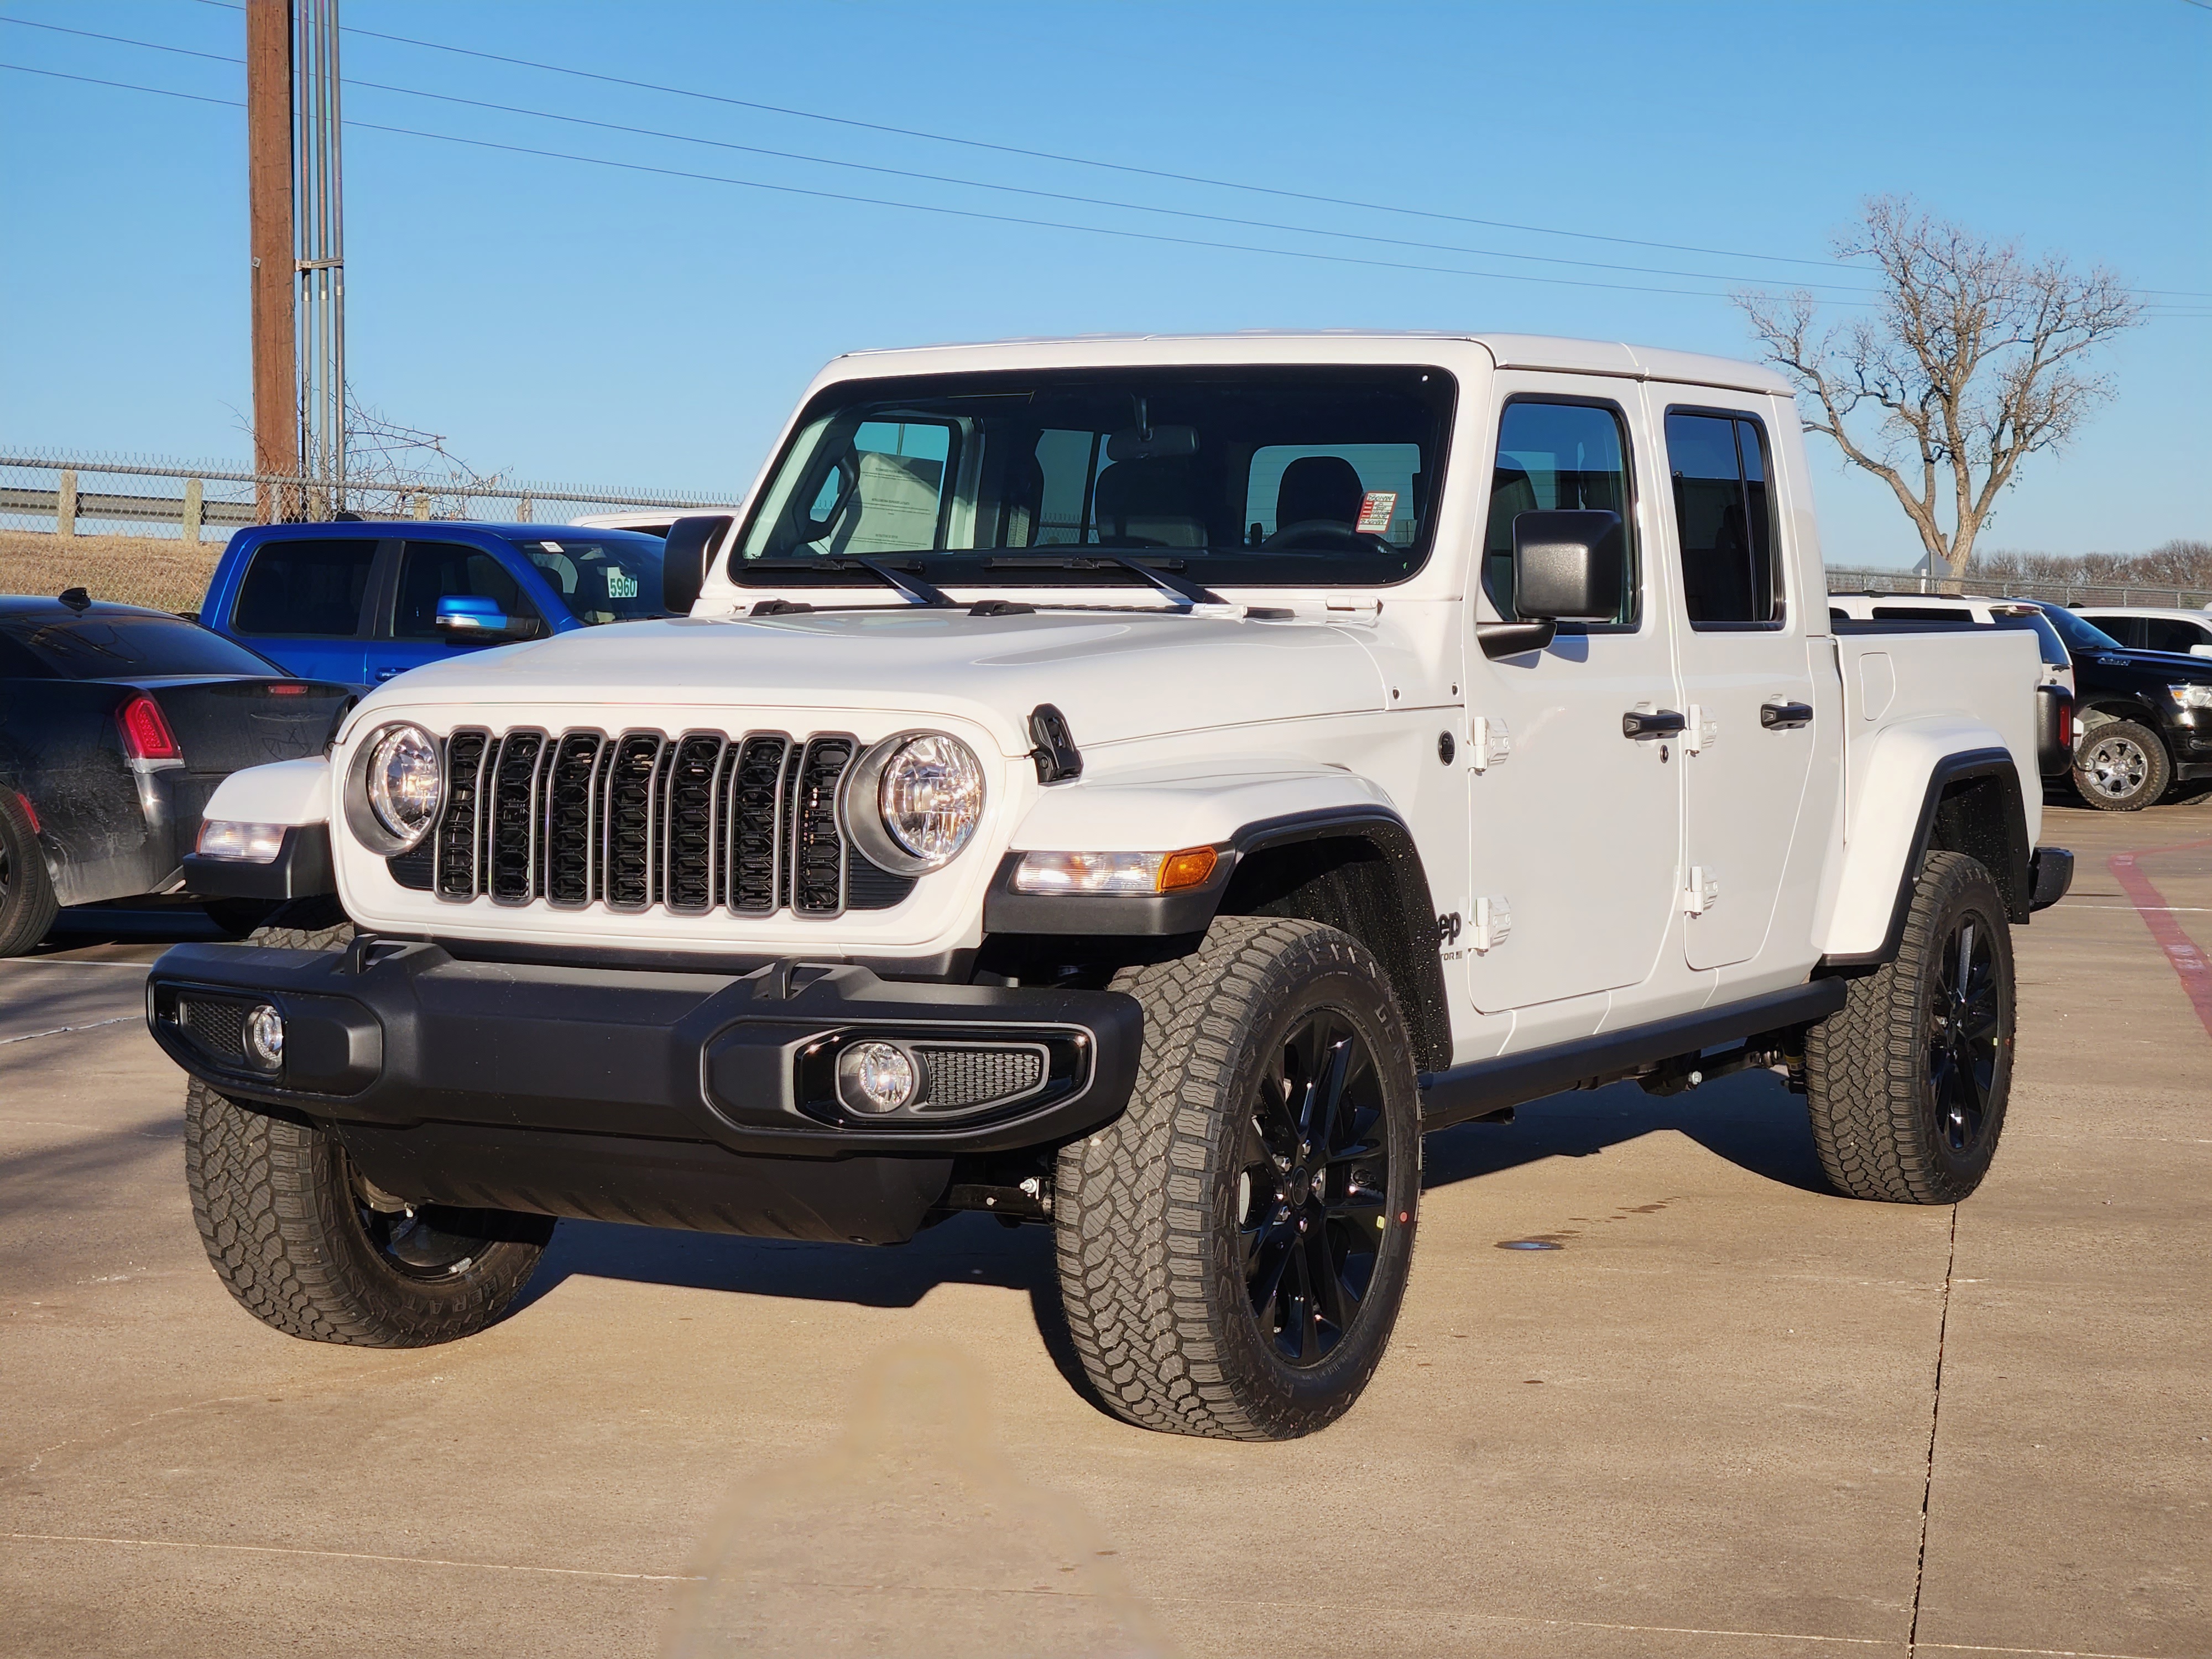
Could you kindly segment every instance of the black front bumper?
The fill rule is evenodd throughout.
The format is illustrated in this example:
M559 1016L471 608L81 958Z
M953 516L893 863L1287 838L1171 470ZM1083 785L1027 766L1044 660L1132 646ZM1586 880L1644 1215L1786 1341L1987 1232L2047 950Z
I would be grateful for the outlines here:
M883 981L864 968L780 963L742 976L464 962L434 945L363 939L340 954L234 945L181 945L162 956L147 981L149 1027L173 1060L226 1096L304 1116L337 1133L373 1182L409 1199L786 1237L887 1242L909 1236L951 1182L953 1159L1052 1146L1117 1115L1132 1090L1143 1030L1137 1003L1117 992L1004 988ZM1019 1045L1041 1055L1042 1085L1006 1105L943 1119L865 1120L838 1107L821 1057L861 1035L936 1045ZM248 1064L235 1035L237 1021L263 1001L283 1017L284 1061L272 1073Z

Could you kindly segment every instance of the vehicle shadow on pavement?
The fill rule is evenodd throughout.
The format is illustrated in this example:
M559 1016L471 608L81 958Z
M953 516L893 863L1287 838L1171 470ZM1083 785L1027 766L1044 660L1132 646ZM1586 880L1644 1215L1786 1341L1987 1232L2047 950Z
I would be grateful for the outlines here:
M1042 1345L1068 1385L1100 1409L1074 1349L1060 1304L1051 1231L1037 1224L1009 1229L990 1216L957 1214L902 1246L890 1248L769 1240L570 1219L561 1222L536 1273L506 1316L515 1318L572 1275L880 1308L912 1308L939 1285L957 1284L1020 1291L1027 1296Z
M1600 1091L1565 1092L1518 1108L1510 1124L1472 1123L1431 1136L1425 1148L1424 1190L1449 1186L1551 1157L1589 1157L1654 1132L1676 1130L1719 1158L1779 1183L1823 1194L1830 1191L1820 1167L1802 1097L1790 1093L1779 1077L1764 1072L1734 1074L1674 1097L1650 1096L1633 1083L1618 1084Z

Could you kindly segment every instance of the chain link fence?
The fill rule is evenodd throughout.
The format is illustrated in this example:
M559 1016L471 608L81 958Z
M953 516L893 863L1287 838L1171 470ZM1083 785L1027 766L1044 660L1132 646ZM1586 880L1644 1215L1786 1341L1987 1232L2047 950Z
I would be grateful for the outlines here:
M2140 584L2102 584L2084 580L2040 580L1983 575L1971 570L1965 579L1935 577L1908 571L1850 568L1831 566L1826 572L1830 593L1960 595L2034 599L2069 605L2121 606L2198 610L2212 605L2212 589L2181 586L2154 586Z
M81 586L96 598L181 611L197 611L222 548L234 528L275 520L317 520L343 510L365 519L412 522L467 520L560 524L587 514L658 509L678 512L727 507L728 498L701 494L530 482L460 474L347 480L342 492L329 481L264 476L235 466L142 455L70 453L15 448L0 450L0 593L51 593Z

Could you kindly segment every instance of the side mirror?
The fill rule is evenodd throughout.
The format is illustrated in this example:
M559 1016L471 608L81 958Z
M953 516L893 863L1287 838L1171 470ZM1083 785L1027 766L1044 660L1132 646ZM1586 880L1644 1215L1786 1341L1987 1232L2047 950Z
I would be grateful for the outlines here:
M708 560L723 535L733 523L733 517L726 514L681 517L670 526L664 544L662 571L662 608L673 616L689 615L702 588Z
M434 624L438 633L453 642L495 643L533 638L539 629L535 619L510 617L495 599L465 595L449 595L439 599Z
M1512 523L1515 610L1523 620L1606 622L1618 616L1626 567L1625 530L1620 515L1611 510L1553 510L1524 511Z

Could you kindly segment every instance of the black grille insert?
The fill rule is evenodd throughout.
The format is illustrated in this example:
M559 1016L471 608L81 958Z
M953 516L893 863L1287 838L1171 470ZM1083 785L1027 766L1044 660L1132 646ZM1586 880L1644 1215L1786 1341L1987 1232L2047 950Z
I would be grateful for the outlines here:
M798 740L782 732L665 734L653 731L492 733L465 728L446 740L447 805L420 854L389 862L395 879L461 903L486 894L504 906L544 901L556 908L581 908L597 901L630 914L664 905L672 914L768 916L785 908L815 920L896 906L913 890L915 881L879 870L848 848L839 822L838 790L860 746L849 733L819 733Z

